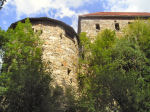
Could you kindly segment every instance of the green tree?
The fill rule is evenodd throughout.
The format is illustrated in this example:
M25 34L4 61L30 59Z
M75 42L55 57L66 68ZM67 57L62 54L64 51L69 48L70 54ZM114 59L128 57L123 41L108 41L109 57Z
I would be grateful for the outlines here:
M135 43L135 44L140 47L138 48L142 51L143 55L145 55L147 61L146 65L143 70L143 73L141 74L143 78L145 83L144 89L143 100L140 102L139 107L142 109L139 111L149 112L150 110L150 74L149 76L150 72L150 68L149 70L150 62L150 51L149 53L150 49L150 28L149 30L150 24L150 20L145 21L141 20L136 20L134 23L129 25L125 30L125 38L128 38L128 41Z
M46 63L42 62L42 46L41 48L42 43L39 38L39 34L35 33L32 29L32 26L28 18L25 23L18 23L18 24L14 30L9 28L7 32L1 31L0 33L2 50L4 51L3 61L2 72L1 70L0 81L0 99L1 105L0 105L4 112L46 112L50 111L52 102L50 102L51 98L50 93L50 83L51 79L50 77L51 73L50 70L46 70L47 66L50 63Z
M138 23L135 23L130 26L126 30L125 36L120 39L117 39L114 32L109 30L105 30L100 34L96 37L95 41L91 43L84 33L81 34L81 44L82 48L81 69L79 76L79 83L81 88L82 96L83 97L79 105L82 111L93 112L107 112L111 111L132 112L147 112L150 110L149 105L150 99L149 101L150 96L149 91L150 91L149 80L149 73L150 71L149 66L148 49L146 52L145 48L149 47L148 42L143 40L148 40L149 36L149 30L147 26L144 30L144 38L140 37L136 37L137 35L132 32L137 30L137 24L143 24L139 27L143 30L141 27L147 23L142 22L138 21ZM144 44L140 44L144 42L142 41L146 42ZM145 44L147 47L142 46ZM86 69L83 70L84 66ZM141 34L141 32L138 33Z
M96 37L95 41L91 43L89 38L87 38L85 33L82 33L80 37L81 41L81 45L83 54L80 55L85 55L81 59L81 71L79 75L79 83L81 88L82 96L83 97L81 101L81 107L84 107L82 111L94 112L105 111L105 105L107 105L110 101L108 96L106 96L110 93L107 93L108 91L106 88L102 91L102 87L103 87L100 81L100 79L98 79L99 75L98 71L99 72L104 69L103 67L111 61L111 56L110 58L111 53L111 49L108 48L112 48L112 47L115 42L115 32L108 30L106 30ZM103 97L103 101L101 103L100 101ZM85 69L86 70L82 70L84 67ZM102 93L102 92L106 92L104 93Z

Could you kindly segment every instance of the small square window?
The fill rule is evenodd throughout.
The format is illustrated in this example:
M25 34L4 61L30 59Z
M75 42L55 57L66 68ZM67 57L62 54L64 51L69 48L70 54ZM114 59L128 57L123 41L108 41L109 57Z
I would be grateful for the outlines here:
M99 30L100 30L100 25L98 24L96 24L96 29Z
M132 22L128 22L128 24L132 24Z
M115 23L115 28L118 32L120 30L119 23Z
M32 29L34 31L35 31L33 27Z
M71 71L68 67L67 71L68 75L69 75Z
M63 38L62 34L61 32L60 36L61 40Z

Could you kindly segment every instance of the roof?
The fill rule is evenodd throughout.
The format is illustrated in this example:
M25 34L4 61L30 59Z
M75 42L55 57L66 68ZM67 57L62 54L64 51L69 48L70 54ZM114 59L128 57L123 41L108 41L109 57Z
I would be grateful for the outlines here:
M94 16L134 16L139 17L146 16L150 17L150 13L146 12L95 12L97 13L92 13L81 15L79 16L83 17Z
M36 22L40 22L41 20L41 22L45 21L55 25L57 25L61 27L63 27L63 28L65 31L66 35L73 39L75 36L77 39L79 43L79 39L77 34L72 27L61 21L53 19L46 17L40 17L38 18L29 18L29 19L31 23L32 24ZM27 18L26 18L24 19L23 19L11 24L9 28L13 28L14 29L18 23L19 22L20 22L24 23Z

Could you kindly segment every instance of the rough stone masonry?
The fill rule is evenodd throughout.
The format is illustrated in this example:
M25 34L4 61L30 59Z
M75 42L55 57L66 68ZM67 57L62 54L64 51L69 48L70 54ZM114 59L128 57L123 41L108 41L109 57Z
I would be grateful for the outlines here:
M78 36L72 27L60 21L52 19L46 17L42 17L40 18L29 18L32 25L33 29L35 32L40 31L41 33L40 37L44 42L42 48L43 46L43 61L48 62L50 62L49 66L52 70L52 78L54 79L53 86L58 86L62 87L64 91L65 91L67 87L72 87L72 89L76 91L78 87L77 80L77 74L79 55L79 40ZM85 32L86 32L88 37L93 38L97 35L97 33L107 28L108 29L115 30L118 34L122 34L122 30L127 24L131 24L136 18L146 19L150 18L150 13L131 13L111 12L99 12L97 13L93 13L79 16L78 31L78 33ZM11 24L10 28L15 28L18 22ZM19 21L24 22L25 22L25 19Z
M110 29L115 31L117 35L122 35L124 27L128 25L128 24L132 24L132 23L135 19L139 19L146 20L150 18L150 13L147 13L143 12L145 13L140 12L142 13L136 12L95 12L97 13L93 13L81 15L79 16L78 25L78 33L85 32L87 33L87 36L93 39L98 33L105 29Z
M64 90L64 92L67 87L71 87L73 90L77 90L77 76L78 60L79 56L78 43L79 40L77 35L73 28L62 22L57 20L52 19L45 17L43 17L39 18L29 18L30 22L32 23L32 27L35 32L41 31L40 39L44 42L42 46L43 51L43 55L42 57L44 62L46 62L50 63L47 68L51 68L52 72L52 76L53 80L52 84L54 87L57 86L61 87ZM18 22L11 24L10 28L15 28ZM25 23L25 19L24 19L20 21Z

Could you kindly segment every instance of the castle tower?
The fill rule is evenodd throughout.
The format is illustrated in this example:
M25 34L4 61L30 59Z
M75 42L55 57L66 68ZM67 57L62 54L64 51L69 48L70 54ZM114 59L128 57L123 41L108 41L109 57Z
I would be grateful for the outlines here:
M126 25L131 24L134 20L139 18L145 20L149 18L150 18L150 13L131 12L95 12L97 13L93 13L82 15L79 16L78 25L78 33L85 32L86 32L88 37L93 38L101 31L107 28L108 29L115 30L118 35L122 34L123 29Z
M42 47L43 51L43 61L52 63L50 65L50 66L52 70L53 86L58 86L62 87L65 91L66 87L72 87L72 89L77 89L77 80L76 82L77 76L78 57L78 37L76 33L73 28L66 24L60 21L45 17L40 17L42 18L29 18L29 19L32 24L33 29L35 32L40 31L41 33L40 38L45 41L44 42ZM15 28L18 22L11 24L10 28ZM25 19L24 19L19 22L25 22Z

